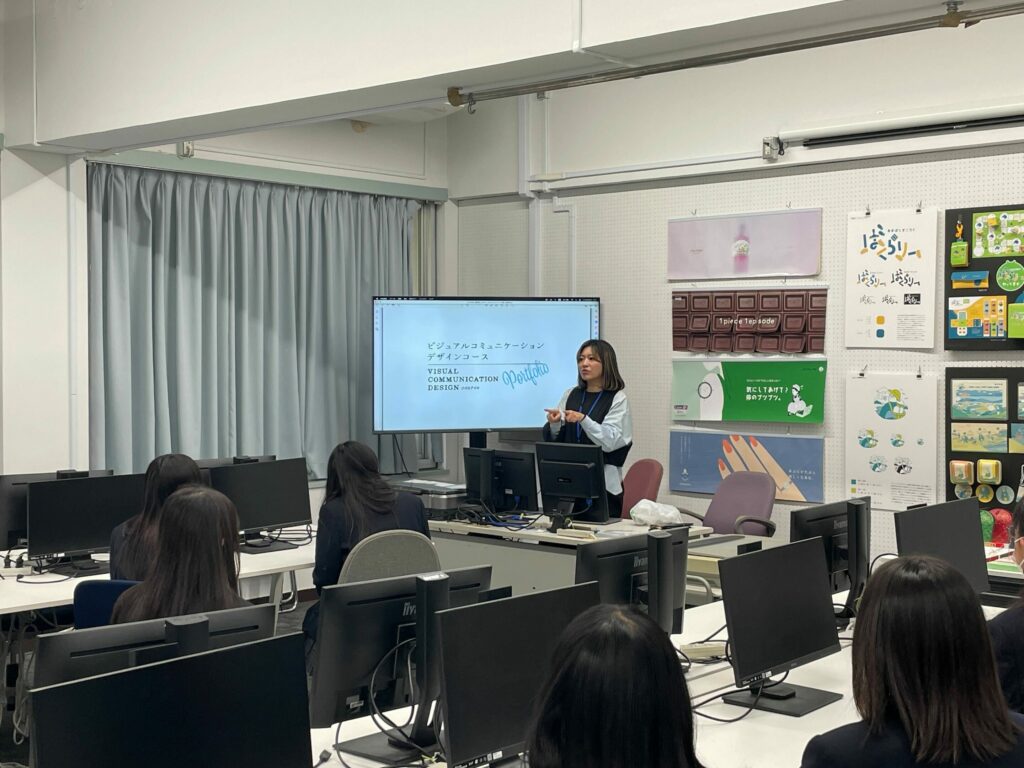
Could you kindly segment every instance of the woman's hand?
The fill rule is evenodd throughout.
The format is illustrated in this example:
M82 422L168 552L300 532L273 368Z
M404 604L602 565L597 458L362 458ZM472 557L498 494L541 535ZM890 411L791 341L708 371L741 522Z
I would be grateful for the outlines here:
M552 409L545 408L548 423L553 424L561 422L562 418L562 414L561 410L556 408Z
M578 411L566 410L565 413L565 421L568 423L575 423L580 422L587 416L583 413Z

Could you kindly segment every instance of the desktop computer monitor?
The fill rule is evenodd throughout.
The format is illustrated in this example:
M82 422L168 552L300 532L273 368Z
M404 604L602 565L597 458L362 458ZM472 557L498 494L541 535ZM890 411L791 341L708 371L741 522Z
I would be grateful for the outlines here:
M522 511L537 511L537 488L535 455L531 452L499 450L481 448L463 447L467 502L481 504L487 511L504 513Z
M248 542L242 551L255 553L294 548L294 544L276 540L271 537L261 538L261 531L272 531L291 526L311 523L311 515L306 462L303 457L272 461L249 462L209 468L211 486L231 499L238 510L240 527Z
M837 614L837 619L842 621L841 627L846 626L853 613L853 606L863 588L869 563L870 523L870 497L859 497L854 499L795 510L791 513L790 540L797 541L819 537L823 544L829 576L830 587L833 593L848 591L847 602L841 614Z
M441 705L444 725L443 740L448 766L481 765L489 760L513 757L522 751L538 693L548 672L554 649L562 632L581 613L600 602L598 585L591 582L439 612L442 665Z
M609 522L609 513L604 478L604 460L602 448L595 445L588 445L540 442L535 447L539 474L543 511L551 517L560 516L588 522L601 524Z
M312 677L310 691L310 718L314 728L328 727L336 723L408 705L410 693L407 683L411 641L415 640L417 656L416 676L421 677L437 670L420 669L422 663L433 664L435 660L426 657L419 632L418 621L428 625L431 615L421 615L418 603L418 576L413 575L330 586L322 590L316 643L312 653ZM477 603L479 593L490 589L491 566L447 570L447 588L440 602L448 601L446 607ZM342 751L367 756L382 762L407 762L410 757L408 750L388 749L387 738L376 735L343 744ZM429 711L429 700L417 715L423 726ZM420 688L424 698L433 692Z
M685 602L689 525L661 531L581 544L576 549L575 583L598 582L601 603L641 605L668 632L677 634L682 631L683 613ZM663 536L668 539L670 562L667 568L663 566L659 538Z
M920 554L930 555L943 559L963 574L978 594L989 590L989 584L978 498L973 497L966 499L958 500L910 509L895 513L894 518L898 555Z
M112 529L142 511L145 480L144 474L133 474L29 483L27 496L28 540L28 556L33 559L62 555L71 557L71 566L52 569L70 575L103 573L108 566L89 559L89 554L108 550Z
M22 474L0 476L0 548L6 549L17 547L21 541L27 539L27 487L29 483L58 480L65 471L58 472ZM90 477L108 476L113 474L113 470L93 470L83 474Z
M175 657L191 651L197 643L206 651L270 637L274 634L275 606L265 605L229 609L181 617L136 622L41 635L37 638L34 684L39 687L57 684ZM187 627L191 634L187 639L178 637L181 627ZM197 623L196 619L206 619L205 627Z
M748 689L723 697L727 703L795 716L801 716L842 698L842 694L800 686L769 683L770 677L839 651L840 647L827 575L823 544L815 538L724 559L718 564L736 686Z
M179 766L245 766L249 768L275 768L312 765L302 634L295 633L32 690L31 742L35 768L66 768L70 766L147 766L151 768L175 768Z

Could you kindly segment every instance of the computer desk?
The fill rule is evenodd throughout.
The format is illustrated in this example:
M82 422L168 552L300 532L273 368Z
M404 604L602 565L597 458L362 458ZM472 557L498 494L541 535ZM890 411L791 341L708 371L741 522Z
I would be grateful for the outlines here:
M697 756L707 765L735 768L776 768L780 766L798 766L806 743L815 735L857 720L858 716L852 699L851 652L846 639L840 652L791 671L787 681L843 693L843 699L802 717L798 718L754 710L737 723L723 724L695 716ZM717 602L685 610L682 636L673 636L673 642L698 642L725 625L724 603ZM713 665L695 665L686 678L692 699L695 703L722 686L735 685L731 666L723 662ZM314 762L322 750L331 748L334 742L334 728L311 730ZM372 733L376 730L369 718L342 724L342 740ZM711 715L723 718L735 717L743 712L741 708L716 702L700 708ZM369 768L378 764L346 755L345 760L354 768ZM332 758L324 765L338 768L342 765L332 750ZM851 634L846 630L839 637L848 638ZM403 711L394 713L394 718L403 717ZM727 635L724 630L716 638L721 639Z
M457 568L488 564L492 565L492 586L512 586L515 596L532 591L562 587L574 583L576 549L580 544L604 540L608 538L647 533L649 528L625 519L602 526L593 526L593 534L585 529L586 538L547 531L548 521L544 516L534 525L522 530L454 521L430 520L428 525L443 568ZM691 539L712 534L712 528L694 525L688 530Z

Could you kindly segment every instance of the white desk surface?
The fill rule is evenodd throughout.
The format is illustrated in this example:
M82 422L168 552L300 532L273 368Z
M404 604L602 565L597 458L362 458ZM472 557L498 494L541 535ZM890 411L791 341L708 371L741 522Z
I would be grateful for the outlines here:
M25 576L22 582L18 582L14 576L8 576L0 582L0 614L6 614L71 604L75 587L80 581L92 579L107 579L107 574L68 579L52 574L34 574ZM315 540L297 548L256 554L241 554L239 575L241 579L279 574L310 567L314 564Z
M473 534L517 542L537 543L541 542L576 548L581 543L586 543L624 535L645 533L649 530L648 526L640 525L628 518L602 526L593 526L594 538L577 538L547 531L546 527L550 524L547 517L543 517L533 526L522 530L457 521L430 520L428 524L432 533L442 533L462 535ZM704 536L713 532L712 528L694 525L690 529L690 538Z
M786 681L842 693L843 699L799 718L755 710L738 722L729 724L718 723L695 715L696 749L700 760L712 768L775 768L798 765L807 742L814 736L859 719L852 699L851 654L848 641L841 641L844 646L840 652L791 671ZM702 640L725 624L723 602L714 603L686 610L682 636L673 636L673 642L694 642ZM695 665L686 678L692 700L700 701L705 694L735 683L731 666L724 662L714 665ZM314 763L323 749L330 749L334 742L335 728L311 730ZM343 724L341 738L345 740L377 731L368 717ZM730 719L742 713L743 709L717 701L700 708L712 716ZM355 768L369 768L377 763L345 755L345 761ZM341 764L332 749L332 758L324 764L338 768ZM851 636L848 630L839 634L844 638ZM725 630L715 639L724 639Z

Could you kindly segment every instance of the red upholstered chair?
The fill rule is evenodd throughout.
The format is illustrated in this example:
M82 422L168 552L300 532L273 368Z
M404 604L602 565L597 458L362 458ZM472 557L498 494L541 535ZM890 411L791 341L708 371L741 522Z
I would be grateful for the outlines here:
M631 510L636 503L643 499L656 501L663 476L663 466L655 459L646 458L639 460L632 464L623 479L623 498L622 515L627 518Z

